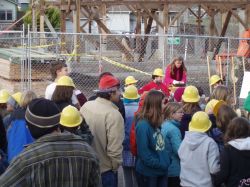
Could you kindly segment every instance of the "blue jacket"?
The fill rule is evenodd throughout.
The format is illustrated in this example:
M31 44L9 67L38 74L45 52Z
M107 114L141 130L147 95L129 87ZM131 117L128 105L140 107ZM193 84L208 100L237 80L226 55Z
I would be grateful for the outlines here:
M181 123L175 120L166 120L162 125L162 133L165 139L166 140L170 142L170 148L169 148L171 160L172 161L168 169L168 176L171 177L176 177L180 175L180 160L178 154L178 150L182 141L182 138L181 133L179 128Z
M168 146L167 148L162 134L159 128L155 129L153 128L147 120L139 120L136 126L136 134L137 152L138 152L136 164L136 171L141 174L145 176L162 176L167 175L168 168L170 164L170 159L168 151Z
M126 115L124 126L125 124L125 137L123 143L123 150L122 154L123 160L123 166L132 167L136 166L135 165L135 158L132 154L130 150L130 134L132 123L134 119L134 114L138 109L138 101L132 100L126 101L128 100L124 100L125 114L126 114L125 117ZM130 101L135 101L133 102L128 102Z

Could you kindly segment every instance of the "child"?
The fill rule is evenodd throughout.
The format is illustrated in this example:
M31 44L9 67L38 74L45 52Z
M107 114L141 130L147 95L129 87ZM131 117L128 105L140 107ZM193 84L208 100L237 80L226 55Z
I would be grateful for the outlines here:
M245 187L250 185L250 125L248 121L244 118L237 117L232 120L227 129L224 140L225 140L225 147L223 152L221 156L221 170L215 174L214 179L214 184L219 185L223 183L228 187Z
M179 84L186 84L187 78L187 70L185 66L184 61L182 57L178 57L173 60L172 63L168 65L166 69L165 74L164 84L168 87L172 85Z
M3 89L1 90L0 91L0 114L3 119L8 113L7 110L7 102L10 96L9 92L7 90Z
M180 187L180 177L179 179L180 173L180 160L178 154L178 150L180 146L182 139L181 133L179 127L180 129L180 122L183 116L183 112L182 107L179 103L171 102L169 104L168 102L164 110L164 117L165 121L162 125L162 133L165 139L167 139L170 143L169 152L170 150L170 156L172 161L171 164L168 169L168 187Z
M51 100L55 102L57 105L60 111L62 111L64 107L68 106L69 105L73 105L72 100L72 95L75 88L75 85L72 79L68 76L63 76L59 78L56 84L56 87L52 96L52 98ZM78 106L77 104L76 108Z
M212 129L211 133L212 137L216 142L218 145L220 153L224 148L224 144L223 139L227 128L229 124L233 119L237 117L237 115L233 109L229 106L225 104L223 104L217 109L216 109L217 107L215 104L215 109L218 110L218 112L214 111L214 112L216 115L216 122L217 128ZM218 106L221 103L217 103Z
M159 90L165 94L166 96L170 96L169 91L165 84L162 83L162 82L164 75L163 70L159 68L155 69L152 75L152 81L145 85L141 88L140 88L138 92L139 92L140 96L141 94L142 96L143 92L153 90L151 89Z
M220 86L217 86L214 90L212 94L211 99L221 100L225 101L228 105L232 105L233 103L233 99L232 95L230 91L227 87L223 85L218 85Z
M128 76L127 78L126 76L125 83L125 87L130 86L128 85L132 85L136 86L136 83L139 81L137 80L132 76Z
M33 142L34 141L27 126L25 119L25 115L26 109L28 105L33 99L37 98L36 94L32 91L26 91L26 92L22 94L20 101L20 106L15 109L11 115L10 119L11 119L10 125L7 131L8 149L8 160L10 163L12 159L21 153L24 148L24 146Z
M70 105L63 109L60 118L60 128L62 132L70 132L77 135L81 136L83 140L87 142L90 145L92 142L93 137L90 131L88 126L78 110L74 107Z
M137 89L134 85L130 85L125 88L125 92L123 94L123 100L125 108L125 112L126 116L125 121L125 137L123 143L123 150L122 154L123 158L123 171L124 175L125 187L130 187L137 186L135 172L135 158L130 151L130 141L129 137L132 124L134 119L134 115L135 113L138 109L139 100L140 96Z
M180 178L181 182L181 186L204 187L213 187L211 176L211 174L214 174L219 171L219 151L217 146L213 139L209 137L206 133L211 127L212 125L207 114L205 112L199 111L194 114L191 121L189 125L189 130L186 134L184 139L179 149L178 154L180 158L181 167Z
M210 85L210 87L211 85L214 90L217 86L222 85L223 85L223 82L221 78L217 75L212 75L209 81Z
M9 114L4 117L3 120L4 125L6 130L7 130L10 124L12 119L11 118L11 113L20 106L22 94L21 92L17 92L15 93L9 97L8 101L7 102L7 107L6 109Z
M199 105L200 98L198 90L195 86L187 86L184 91L183 95L182 96L183 109L184 115L181 121L181 126L180 128L181 130L182 135L183 139L185 135L185 131L188 131L188 126L194 113L198 111L201 111L201 109Z
M50 70L52 78L55 81L51 83L51 84L47 86L45 93L45 98L51 100L56 87L56 83L59 78L63 76L67 76L69 75L68 70L68 68L66 63L62 61L55 61L57 62L52 62L51 65ZM80 105L76 95L75 96L75 92L72 96L72 104L76 106L78 107L76 108L80 108Z
M161 133L160 127L163 121L162 111L162 107L165 97L163 93L155 90L151 90L147 95L144 102L142 109L139 114L139 121L137 122L136 129L137 156L136 167L138 187L163 187L167 186L167 175L168 167L170 163L170 159L167 150L169 149L166 145L162 134Z

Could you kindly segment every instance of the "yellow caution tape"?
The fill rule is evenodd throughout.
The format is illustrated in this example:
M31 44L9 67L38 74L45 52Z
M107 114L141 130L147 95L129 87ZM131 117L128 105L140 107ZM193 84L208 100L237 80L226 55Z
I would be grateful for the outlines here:
M44 45L32 46L29 48L44 48L57 45L65 45L65 43L58 43L60 44L56 43L52 43L50 44ZM16 48L24 48L24 46L19 46Z
M146 72L144 72L135 68L133 68L129 66L119 63L106 57L102 57L101 59L118 67L128 70L136 72L147 75L151 76L152 75Z

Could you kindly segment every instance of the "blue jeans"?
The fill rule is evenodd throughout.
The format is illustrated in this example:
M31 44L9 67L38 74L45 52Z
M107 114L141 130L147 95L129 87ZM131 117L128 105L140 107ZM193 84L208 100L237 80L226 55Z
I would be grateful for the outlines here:
M105 187L118 187L118 172L115 172L111 170L107 171L101 174L102 182L102 186Z
M167 175L162 176L152 177L142 175L137 172L136 175L137 175L137 179L138 187L167 187L168 185L168 179Z

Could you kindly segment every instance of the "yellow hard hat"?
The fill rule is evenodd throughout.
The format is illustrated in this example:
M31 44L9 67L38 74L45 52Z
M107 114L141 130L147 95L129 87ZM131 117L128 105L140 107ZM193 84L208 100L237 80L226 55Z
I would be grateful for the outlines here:
M20 107L22 94L21 92L17 92L12 95L12 96L14 99L18 104Z
M132 76L128 76L125 80L125 86L127 86L131 84L134 84L138 82L138 80L137 80Z
M153 75L161 77L165 76L164 75L163 70L160 68L158 68L153 71Z
M4 89L3 89L1 90L0 91L0 103L2 104L3 103L7 103L8 99L9 99L10 95L8 91Z
M222 105L226 105L228 103L224 102L226 101L220 100L214 105L213 112L216 118L218 113L218 112L220 108Z
M195 86L187 86L184 91L184 92L182 96L182 100L185 102L192 103L199 102L200 98L198 90Z
M198 111L200 112L196 112L193 116L190 123L189 124L189 131L202 132L206 132L211 128L212 124L210 120L209 119L209 115L202 111Z
M81 116L80 112L77 110L78 109L70 105L66 107L62 110L62 112L60 118L60 123L62 126L69 127L76 127L80 125L82 123L83 119Z
M208 113L211 111L212 113L215 106L219 101L215 99L212 99L212 100L208 102L205 108L205 112Z
M215 84L219 81L222 81L220 77L218 75L215 75L211 76L210 80L209 83L210 81L210 86L214 85Z
M71 86L75 88L75 85L72 79L68 76L63 76L59 78L57 82L57 85L60 86Z
M123 93L123 97L127 99L137 99L141 96L138 94L138 90L137 89L134 85L130 85L125 88L125 92Z

